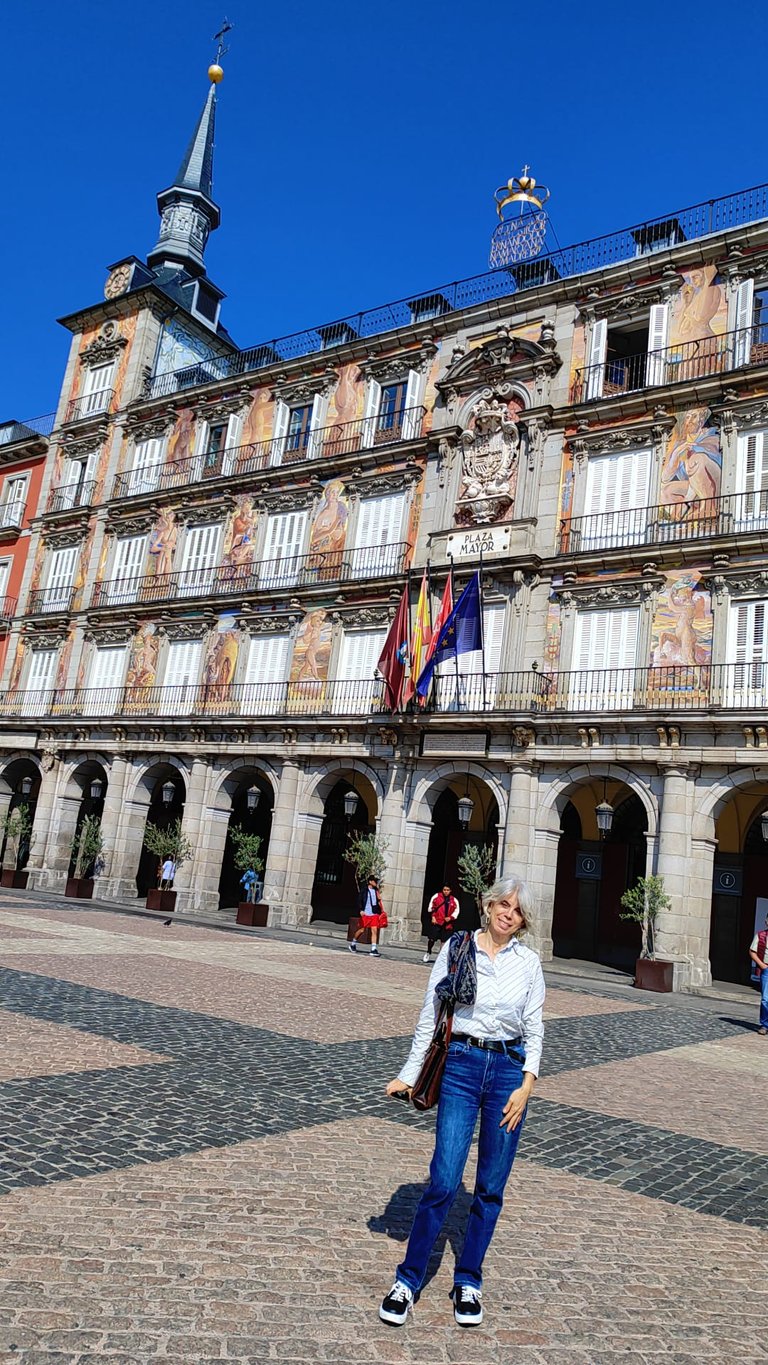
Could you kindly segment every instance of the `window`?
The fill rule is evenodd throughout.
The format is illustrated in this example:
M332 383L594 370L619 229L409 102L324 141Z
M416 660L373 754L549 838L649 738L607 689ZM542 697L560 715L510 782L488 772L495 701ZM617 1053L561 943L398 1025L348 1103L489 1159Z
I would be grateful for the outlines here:
M11 559L0 560L0 614L4 614L7 610L7 606L5 601L8 589L11 566Z
M736 529L744 531L768 528L768 429L740 434L738 445L738 495L735 500L734 524Z
M569 705L572 710L618 709L631 705L634 694L634 676L639 628L639 609L577 611L569 695Z
M111 395L114 371L114 361L109 363L91 367L87 369L83 380L82 393L79 404L78 416L83 416L103 412L108 407Z
M285 447L286 452L305 451L309 440L312 417L312 404L296 405L289 408Z
M733 603L730 610L728 660L726 687L726 704L764 709L768 701L768 602L760 600Z
M68 609L71 597L79 546L67 546L54 550L51 554L48 573L47 588L43 598L42 611L58 611Z
M483 650L460 654L457 661L449 660L437 666L436 702L439 710L474 710L493 709L499 689L499 681L506 614L506 603L500 602L483 605Z
M203 478L211 478L229 474L232 470L235 458L234 452L240 445L243 421L240 415L232 414L228 418L212 422L203 421L199 427L197 445L199 476Z
M386 631L344 631L333 698L333 708L335 712L353 714L369 711L382 695L382 684L374 674L386 637Z
M390 431L394 426L401 427L406 404L407 386L406 381L384 386L381 391L377 427L379 431Z
M160 708L163 714L189 714L193 709L197 694L202 648L202 640L172 642L168 650L163 684L160 700Z
M576 548L583 550L643 543L646 537L648 492L651 463L651 450L645 449L591 457L588 462L585 506L580 535Z
M192 596L206 593L212 588L218 563L221 527L218 523L191 527L185 538L178 591L180 596Z
M52 510L62 510L90 505L92 488L98 457L98 450L93 450L87 457L68 460L64 469L61 485L54 496Z
M110 604L136 601L139 595L142 576L145 572L146 548L146 536L118 538L115 548L114 560L108 583L104 584L106 601Z
M259 587L268 588L291 586L298 581L302 566L302 558L308 521L308 512L304 510L268 516L266 538Z
M420 435L423 415L420 405L422 385L422 376L418 371L410 370L406 379L399 379L383 385L372 378L368 379L363 426L363 445L369 446L403 440L412 440Z
M244 682L244 691L241 710L243 714L261 715L278 713L285 708L286 686L289 672L290 636L286 634L271 634L251 639L248 652Z
M354 578L367 578L398 570L402 527L406 501L405 494L400 493L361 500L352 567L352 573Z
M28 479L28 475L24 475L8 476L4 481L0 506L0 527L21 527L25 514Z
M109 715L117 710L122 697L126 663L126 651L125 646L96 648L93 654L89 669L87 689L83 706L83 713L94 715Z
M733 363L735 367L751 364L761 364L768 363L768 289L755 289L754 280L750 278L741 282L736 291L734 318L735 336L733 350Z
M666 304L652 305L648 316L610 325L606 319L596 320L591 326L585 382L581 395L582 401L591 401L598 398L633 391L667 382L669 358L666 353L668 325L668 309Z
M154 437L137 442L134 452L133 465L128 477L124 491L127 496L137 495L154 491L158 485L161 466L164 457L165 437Z
M276 404L271 459L273 465L318 457L322 452L323 430L327 405L327 397L316 393L311 403L304 402L291 405L280 399Z
M53 696L53 685L57 655L57 650L32 650L22 697L20 714L35 716L49 711Z

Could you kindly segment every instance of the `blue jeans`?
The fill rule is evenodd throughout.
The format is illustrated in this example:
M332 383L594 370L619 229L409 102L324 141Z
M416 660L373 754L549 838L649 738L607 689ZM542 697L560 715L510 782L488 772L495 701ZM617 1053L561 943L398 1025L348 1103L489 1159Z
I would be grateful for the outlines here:
M515 1157L523 1120L511 1134L500 1126L503 1108L512 1093L522 1085L522 1065L503 1054L482 1050L460 1042L451 1042L437 1111L436 1144L430 1168L430 1178L416 1213L405 1256L395 1275L416 1294L423 1284L430 1256L444 1221L461 1183L478 1114L480 1119L476 1183L462 1251L455 1266L454 1283L482 1287L482 1265L502 1207L504 1190Z
M760 974L761 999L760 1010L760 1026L768 1028L768 968L764 968Z

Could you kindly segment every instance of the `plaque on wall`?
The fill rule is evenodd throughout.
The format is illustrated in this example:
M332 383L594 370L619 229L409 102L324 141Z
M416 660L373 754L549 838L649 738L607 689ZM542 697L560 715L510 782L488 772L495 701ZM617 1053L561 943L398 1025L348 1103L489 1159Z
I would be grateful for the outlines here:
M509 553L511 525L503 525L469 529L449 534L446 539L446 555L455 559L465 557L496 556Z
M575 877L580 880L600 880L602 871L602 853L582 852L577 853Z
M742 868L735 866L715 866L714 872L713 889L714 894L740 896L742 892Z
M453 732L428 731L423 734L422 743L422 755L446 757L459 756L485 756L488 742L487 731Z

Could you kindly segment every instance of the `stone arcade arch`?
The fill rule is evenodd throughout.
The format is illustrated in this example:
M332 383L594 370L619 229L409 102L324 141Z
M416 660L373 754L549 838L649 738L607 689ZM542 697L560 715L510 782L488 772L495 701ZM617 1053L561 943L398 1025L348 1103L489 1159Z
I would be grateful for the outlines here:
M315 791L316 799L324 794L311 897L312 919L344 923L355 913L358 891L353 867L343 856L350 834L375 832L379 804L378 795L371 780L362 770L347 770L326 775ZM357 807L349 818L344 809L345 796L351 789L357 796Z
M144 846L144 834L147 822L151 821L161 827L166 827L176 820L183 818L187 791L186 776L175 762L159 760L147 766L140 774L134 784L129 801L129 827L126 833L129 843L133 845L135 856L135 883L137 897L144 898L149 889L157 885L157 859ZM174 786L174 797L167 805L163 799L162 788L170 780Z
M464 848L470 844L489 848L498 859L499 803L489 783L472 773L459 771L437 781L425 796L431 806L431 822L424 874L422 905L422 930L426 932L428 925L427 907L431 896L445 884L450 885L462 908L456 925L461 928L479 927L480 918L474 897L460 888L457 861ZM474 802L469 825L465 828L460 824L458 802L462 796L468 796Z
M762 835L761 816L768 807L768 778L757 769L730 776L716 784L702 803L700 820L711 829L714 850L709 945L709 954L712 977L717 980L745 983L750 980L751 968L748 950L758 920L761 928L768 908L768 844Z
M33 823L30 837L21 844L17 864L21 882L26 885L26 869L35 832L34 821L41 781L41 773L37 764L28 754L18 754L6 761L0 771L0 820L4 821L6 816L15 808L23 804L28 805ZM4 874L15 871L11 860L6 868L5 860L11 856L4 830L0 828L0 865L3 869L4 881L10 878ZM26 778L32 783L28 794L24 794L21 788Z
M82 758L74 765L62 784L59 800L58 839L54 862L49 854L47 862L49 868L65 869L68 877L74 876L75 859L72 850L75 836L86 816L93 815L102 818L108 787L108 768L99 756ZM97 780L101 785L101 794L96 798L91 795L91 787ZM83 875L90 875L87 869Z
M218 885L219 909L229 909L236 906L244 898L240 880L243 873L236 868L230 832L233 826L238 826L250 834L257 835L262 839L259 854L265 865L268 857L275 796L274 778L262 767L254 764L245 763L231 770L219 785L212 814L220 819L212 821L208 836L208 853L212 866L216 866L217 856L220 869ZM252 812L248 807L248 791L254 787L258 790L258 803ZM222 842L220 825L223 812L227 816ZM213 848L214 831L217 837L217 847Z

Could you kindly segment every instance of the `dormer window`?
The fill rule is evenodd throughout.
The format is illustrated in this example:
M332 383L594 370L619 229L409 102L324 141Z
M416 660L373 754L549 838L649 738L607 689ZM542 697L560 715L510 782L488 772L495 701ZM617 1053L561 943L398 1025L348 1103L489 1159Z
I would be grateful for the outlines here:
M195 293L191 311L213 328L217 326L220 309L221 295L208 281L202 279L197 281Z

